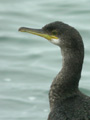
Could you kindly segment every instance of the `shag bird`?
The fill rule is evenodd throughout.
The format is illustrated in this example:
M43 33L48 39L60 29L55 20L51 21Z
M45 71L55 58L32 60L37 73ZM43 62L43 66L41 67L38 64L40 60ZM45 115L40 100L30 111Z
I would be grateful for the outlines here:
M49 92L50 111L48 118L48 120L90 120L90 97L86 95L83 94L79 89L78 84L79 86L79 81L81 77L81 74L84 56L84 47L82 39L78 31L74 28L62 22L57 21L46 25L40 29L35 29L23 27L21 27L18 31L31 33L45 38L52 43L60 47L61 49L61 53L63 58L62 63L62 68L53 81Z

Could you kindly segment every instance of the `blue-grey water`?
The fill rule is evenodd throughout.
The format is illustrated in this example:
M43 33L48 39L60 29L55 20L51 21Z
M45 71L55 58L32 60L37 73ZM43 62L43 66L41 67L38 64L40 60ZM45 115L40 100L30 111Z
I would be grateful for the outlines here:
M61 59L62 59L60 51L58 47L50 43L46 40L37 36L31 35L32 34L22 33L18 32L18 28L22 26L37 28L40 28L46 24L55 21L62 21L69 24L77 29L80 33L83 39L85 47L85 56L83 69L82 73L82 77L79 86L81 91L90 96L90 0L44 0L0 0L0 120L46 120L48 115L49 111L48 92L52 81L56 74L60 71L61 67Z

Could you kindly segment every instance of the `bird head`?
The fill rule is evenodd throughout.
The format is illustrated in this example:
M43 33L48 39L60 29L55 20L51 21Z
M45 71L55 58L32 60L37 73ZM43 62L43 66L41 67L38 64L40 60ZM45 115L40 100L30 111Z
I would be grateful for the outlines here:
M46 25L43 27L41 28L43 29L35 29L23 27L20 28L19 31L24 32L30 33L36 35L43 37L50 41L52 43L61 47L62 48L76 48L78 47L78 43L80 43L77 41L81 40L81 36L79 34L77 30L70 26L62 22L57 21Z

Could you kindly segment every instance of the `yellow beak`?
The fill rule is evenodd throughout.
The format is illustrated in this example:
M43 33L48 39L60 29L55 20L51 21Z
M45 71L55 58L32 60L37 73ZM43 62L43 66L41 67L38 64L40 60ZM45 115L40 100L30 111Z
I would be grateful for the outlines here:
M45 32L41 29L35 29L23 27L22 26L19 30L19 31L24 32L30 33L36 35L43 37L49 40L53 39L57 39L59 38L53 35L50 35L46 33L43 33Z

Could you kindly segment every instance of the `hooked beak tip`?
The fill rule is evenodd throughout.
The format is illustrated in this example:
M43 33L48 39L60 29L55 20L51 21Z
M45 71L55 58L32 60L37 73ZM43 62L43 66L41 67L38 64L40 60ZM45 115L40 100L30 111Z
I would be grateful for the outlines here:
M18 30L18 31L23 32L24 32L24 27L20 27Z

